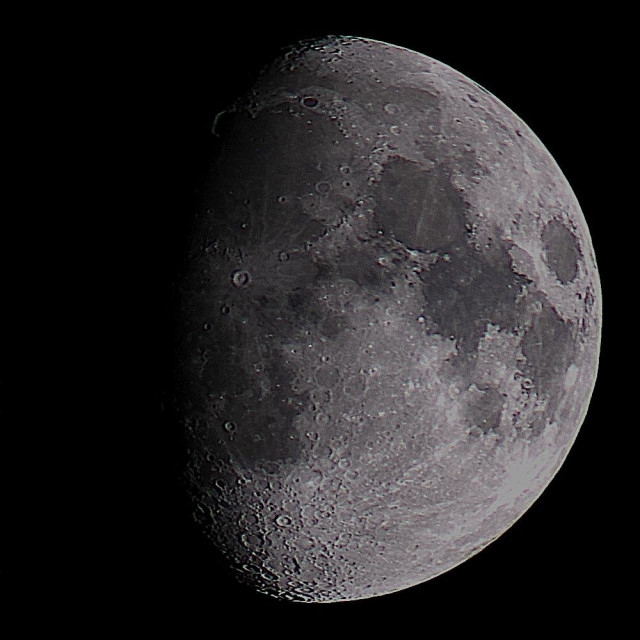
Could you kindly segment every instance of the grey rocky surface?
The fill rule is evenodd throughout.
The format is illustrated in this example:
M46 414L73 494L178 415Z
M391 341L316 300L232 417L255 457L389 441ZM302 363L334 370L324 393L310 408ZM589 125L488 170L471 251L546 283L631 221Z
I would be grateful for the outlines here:
M262 73L253 90L215 120L219 149L197 223L188 271L182 282L177 403L188 441L188 476L199 521L242 578L261 591L286 599L329 602L381 595L423 582L465 561L509 528L543 491L564 460L586 413L597 371L601 317L600 283L589 233L576 198L553 158L529 128L496 98L448 66L409 50L359 38L329 38L295 47Z

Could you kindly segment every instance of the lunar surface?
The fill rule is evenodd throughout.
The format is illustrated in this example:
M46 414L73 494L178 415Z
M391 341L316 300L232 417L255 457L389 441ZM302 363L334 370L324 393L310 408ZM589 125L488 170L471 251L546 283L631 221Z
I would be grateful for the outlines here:
M332 37L295 46L261 73L250 92L215 118L216 153L196 218L187 268L181 277L175 405L186 436L186 476L197 520L243 581L276 598L312 602L329 602L377 596L416 585L448 570L480 551L510 527L544 490L564 460L584 418L595 381L600 341L601 293L592 244L578 201L554 160L525 123L482 87L440 62L402 48L366 39Z

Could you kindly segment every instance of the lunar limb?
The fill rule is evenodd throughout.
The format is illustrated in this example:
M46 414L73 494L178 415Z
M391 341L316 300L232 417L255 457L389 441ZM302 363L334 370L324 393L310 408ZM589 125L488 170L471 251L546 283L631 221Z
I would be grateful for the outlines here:
M523 121L483 88L440 62L399 47L360 38L332 37L296 46L263 71L251 91L214 120L219 147L195 225L187 272L182 276L175 404L187 437L187 477L198 521L244 582L277 598L326 603L378 596L425 582L469 558L505 532L541 494L564 460L584 418L596 378L600 340L601 292L592 244L578 201L552 157Z

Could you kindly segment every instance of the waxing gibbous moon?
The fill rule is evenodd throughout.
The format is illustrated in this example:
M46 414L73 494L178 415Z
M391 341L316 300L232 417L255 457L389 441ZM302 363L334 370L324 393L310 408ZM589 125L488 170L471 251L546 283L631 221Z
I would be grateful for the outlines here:
M330 602L379 596L424 582L463 562L501 535L539 496L563 462L585 416L596 377L600 341L601 293L591 239L577 200L553 158L524 122L485 89L439 61L399 47L361 38L331 37L295 46L261 72L251 91L214 118L217 148L195 221L187 267L181 277L175 403L186 437L186 477L197 520L243 581L276 598L312 602Z

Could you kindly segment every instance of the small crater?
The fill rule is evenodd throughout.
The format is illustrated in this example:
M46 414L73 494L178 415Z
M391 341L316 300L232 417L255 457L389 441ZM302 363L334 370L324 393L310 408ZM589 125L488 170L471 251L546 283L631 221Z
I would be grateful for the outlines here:
M240 288L245 287L249 284L250 278L250 274L246 271L240 270L233 273L231 278L232 284L236 287Z
M329 182L323 181L319 181L321 182L316 183L314 188L317 193L321 195L327 195L331 190L331 186Z
M292 522L291 518L285 515L281 515L276 518L276 524L281 527L286 527L291 526Z
M334 338L346 328L345 320L340 316L333 315L322 319L318 328L323 335L330 338Z

